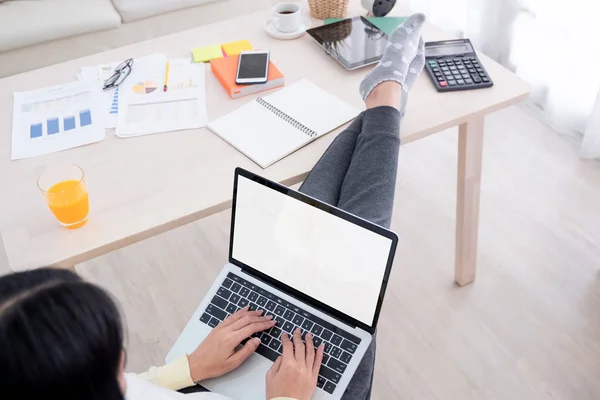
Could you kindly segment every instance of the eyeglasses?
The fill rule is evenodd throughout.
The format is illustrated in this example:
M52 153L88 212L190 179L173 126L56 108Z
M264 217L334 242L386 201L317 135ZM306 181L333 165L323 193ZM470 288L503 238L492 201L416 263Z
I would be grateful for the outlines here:
M114 70L113 75L106 80L104 84L103 89L104 90L110 89L119 86L127 77L131 72L134 60L130 58L124 61L117 66Z

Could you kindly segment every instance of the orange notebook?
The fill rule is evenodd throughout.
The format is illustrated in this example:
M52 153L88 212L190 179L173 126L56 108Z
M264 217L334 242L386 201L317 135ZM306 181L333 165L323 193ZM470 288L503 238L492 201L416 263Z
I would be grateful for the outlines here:
M284 76L276 66L270 61L269 66L268 80L265 84L238 85L234 82L237 70L239 55L211 60L210 63L211 69L231 98L235 99L255 93L279 87L284 85Z

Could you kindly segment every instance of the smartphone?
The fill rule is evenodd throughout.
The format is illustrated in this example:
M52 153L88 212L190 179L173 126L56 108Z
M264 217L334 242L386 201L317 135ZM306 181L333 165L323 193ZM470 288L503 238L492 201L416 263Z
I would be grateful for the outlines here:
M240 54L236 76L236 84L253 84L266 83L268 79L268 73L270 56L270 52L266 50L254 50L250 51L242 51Z

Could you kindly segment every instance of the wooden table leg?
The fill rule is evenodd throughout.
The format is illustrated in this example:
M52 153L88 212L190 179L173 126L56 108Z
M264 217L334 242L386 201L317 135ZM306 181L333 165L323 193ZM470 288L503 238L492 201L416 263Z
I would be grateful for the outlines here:
M477 256L478 234L480 199L481 176L483 141L484 121L483 117L476 117L459 126L458 155L457 202L456 225L455 272L455 282L461 286L467 285L475 279Z

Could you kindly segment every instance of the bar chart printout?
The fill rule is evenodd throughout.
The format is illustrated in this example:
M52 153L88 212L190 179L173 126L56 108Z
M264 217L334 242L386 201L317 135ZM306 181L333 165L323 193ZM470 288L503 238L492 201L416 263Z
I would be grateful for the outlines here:
M48 135L52 135L57 134L60 132L59 127L59 119L55 117L47 119L47 129Z
M87 109L79 112L80 124L81 127L91 125L92 122L91 117L91 113L89 109Z
M72 130L76 128L75 119L75 117L73 116L68 116L63 118L63 130L66 131Z
M14 94L12 145L12 160L38 156L68 149L100 141L105 137L103 118L105 113L102 101L102 94L94 84L87 82L74 82L69 84L39 89L27 92L18 92Z

